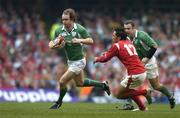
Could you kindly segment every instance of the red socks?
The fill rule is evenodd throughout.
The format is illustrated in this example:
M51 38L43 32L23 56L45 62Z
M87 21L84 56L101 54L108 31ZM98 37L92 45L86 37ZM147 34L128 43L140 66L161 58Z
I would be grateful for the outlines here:
M140 96L134 96L132 97L131 97L138 106L140 110L144 111L145 109L146 111L146 108L143 102L140 98Z
M142 95L145 96L147 94L147 90L143 89L144 90L139 90L129 89L123 93L123 96L122 94L120 98L123 99L125 99L131 97Z

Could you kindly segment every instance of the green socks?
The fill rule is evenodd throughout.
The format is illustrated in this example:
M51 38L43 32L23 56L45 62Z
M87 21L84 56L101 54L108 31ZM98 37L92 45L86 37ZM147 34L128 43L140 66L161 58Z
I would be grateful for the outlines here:
M104 83L102 83L98 81L87 79L85 81L84 79L83 87L93 86L103 88L104 90L105 86ZM61 102L62 102L63 99L67 91L67 88L63 88L61 89L60 90L60 94L58 100L56 101L60 103Z
M161 85L159 89L159 91L163 93L164 94L169 98L172 96L171 94L167 89L167 88Z
M57 102L60 102L58 103L62 102L62 100L64 97L67 91L67 88L62 88L64 89L60 89L60 94Z
M104 90L104 83L99 82L99 81L87 79L85 79L83 85L83 87L93 86L103 88Z

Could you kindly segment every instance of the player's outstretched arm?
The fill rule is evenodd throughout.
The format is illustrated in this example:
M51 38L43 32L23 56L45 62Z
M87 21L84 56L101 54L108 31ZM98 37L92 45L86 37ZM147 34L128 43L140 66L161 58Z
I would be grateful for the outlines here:
M75 38L73 40L72 38L72 43L80 43L88 45L92 45L94 43L92 39L92 38L79 39Z
M94 64L98 62L99 62L103 63L108 61L113 57L117 55L118 51L117 47L114 45L112 45L112 46L108 51L104 52L101 56L95 57L93 62Z

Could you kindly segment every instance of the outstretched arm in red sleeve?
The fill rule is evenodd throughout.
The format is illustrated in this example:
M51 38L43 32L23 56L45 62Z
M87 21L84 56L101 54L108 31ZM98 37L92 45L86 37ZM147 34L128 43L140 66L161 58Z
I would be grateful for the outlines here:
M94 63L101 62L106 62L112 58L113 57L117 55L118 51L117 47L114 45L109 49L109 50L104 53L102 53L104 54L98 57L95 57L94 62Z

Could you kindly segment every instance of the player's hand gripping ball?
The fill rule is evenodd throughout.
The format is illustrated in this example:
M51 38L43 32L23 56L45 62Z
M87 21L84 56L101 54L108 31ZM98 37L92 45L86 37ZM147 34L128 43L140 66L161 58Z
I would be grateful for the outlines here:
M65 46L64 36L63 38L63 36L59 36L54 40L54 44L59 48L61 48Z

